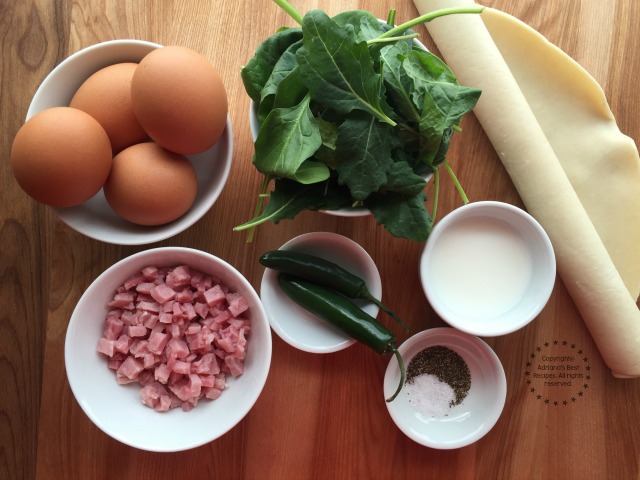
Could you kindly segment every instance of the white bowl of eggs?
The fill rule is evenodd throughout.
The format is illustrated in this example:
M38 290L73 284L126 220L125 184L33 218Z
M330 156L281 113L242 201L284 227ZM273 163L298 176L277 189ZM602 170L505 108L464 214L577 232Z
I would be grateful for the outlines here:
M69 56L48 75L35 93L27 113L26 122L17 133L12 146L11 160L14 176L25 192L37 201L50 206L62 221L73 229L91 238L113 244L138 245L160 241L180 233L198 221L215 203L225 186L231 166L233 139L225 89L217 70L204 56L186 47L161 45L139 40L113 40L90 46Z

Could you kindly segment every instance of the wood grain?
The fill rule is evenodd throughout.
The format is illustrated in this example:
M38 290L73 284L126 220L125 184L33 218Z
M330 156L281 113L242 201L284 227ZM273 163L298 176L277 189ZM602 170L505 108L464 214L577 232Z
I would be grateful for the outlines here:
M63 353L65 329L77 300L92 280L111 264L132 253L158 245L180 245L202 249L232 262L258 289L262 273L257 256L304 232L325 230L343 234L359 242L375 260L383 277L383 297L416 331L444 325L433 313L420 289L417 261L423 245L393 238L370 218L346 219L308 212L291 221L262 226L251 245L230 229L250 217L260 178L251 164L253 148L248 125L248 101L238 71L252 55L257 45L280 26L294 23L269 1L157 0L150 2L120 2L113 0L4 1L0 2L0 98L1 108L0 219L0 377L4 393L0 396L0 479L313 478L429 478L640 479L640 380L616 380L610 375L560 279L548 305L533 324L511 335L487 340L502 361L507 375L508 394L504 413L492 431L479 442L459 450L441 451L418 446L392 424L380 389L388 358L377 356L359 344L332 355L313 355L295 350L274 335L272 368L262 395L249 415L221 439L191 451L171 454L150 453L128 448L100 432L79 409L65 378ZM136 38L191 47L206 55L220 70L227 89L234 132L234 162L226 189L206 216L183 234L153 245L130 247L108 245L84 237L66 227L46 208L30 200L15 183L10 170L10 147L37 86L52 68L70 54L93 43L118 38ZM640 69L640 3L633 0L567 0L561 3L538 0L488 0L486 4L512 14L533 26L581 63L602 85L622 131L635 139L640 138L640 100L635 73ZM471 200L497 199L523 206L486 137L472 114L463 120L463 134L456 137L449 158ZM543 391L541 400L526 382L528 365L537 351L574 352L590 366L588 387L576 392ZM411 0L296 0L300 12L319 7L332 15L347 9L369 9L381 18L393 7L402 21L418 14ZM451 184L443 179L440 203L440 216L461 204ZM423 27L418 28L425 45L435 50ZM401 342L407 336L402 330L391 325Z

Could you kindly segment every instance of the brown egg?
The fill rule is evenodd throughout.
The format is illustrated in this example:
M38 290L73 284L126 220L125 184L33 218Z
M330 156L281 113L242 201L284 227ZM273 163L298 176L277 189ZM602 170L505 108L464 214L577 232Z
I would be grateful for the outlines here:
M148 140L148 136L140 124L134 112L131 100L131 81L138 64L134 63L120 63L105 67L91 75L79 88L70 102L70 106L85 111L95 118L103 126L109 137L114 155L128 146Z
M56 107L44 110L31 118L21 127L13 141L11 152L11 164L14 176L23 190L34 199L45 204L58 207L66 207L75 206L85 202L98 192L108 177L112 162L111 144L105 131L95 119L85 112L68 107Z
M127 220L134 223L148 226L165 224L178 218L188 211L194 201L197 191L197 182L195 170L191 164L184 156L168 151L153 142L144 142L127 148L114 157L111 172L104 186L104 193L107 201L114 211Z
M143 58L134 74L132 82L132 98L134 110L142 126L154 141L172 151L182 154L195 154L205 151L214 145L225 129L228 107L226 92L221 77L211 63L202 55L186 47L174 46L166 46L150 52Z

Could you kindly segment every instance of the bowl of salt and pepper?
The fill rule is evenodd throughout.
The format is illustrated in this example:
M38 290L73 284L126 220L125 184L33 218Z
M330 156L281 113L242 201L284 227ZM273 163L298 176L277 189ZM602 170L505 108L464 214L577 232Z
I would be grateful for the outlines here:
M546 233L533 217L515 206L500 202L474 202L454 210L435 226L427 242L420 261L420 275L425 295L437 315L451 326L444 328L431 328L413 335L399 347L406 369L406 380L401 395L387 405L391 417L401 431L417 443L436 449L454 449L472 444L488 433L499 419L506 400L506 377L502 364L493 350L480 338L509 334L529 324L545 306L551 294L555 280L556 267L553 249ZM391 358L384 379L384 395L388 396L400 378L400 369L396 358Z

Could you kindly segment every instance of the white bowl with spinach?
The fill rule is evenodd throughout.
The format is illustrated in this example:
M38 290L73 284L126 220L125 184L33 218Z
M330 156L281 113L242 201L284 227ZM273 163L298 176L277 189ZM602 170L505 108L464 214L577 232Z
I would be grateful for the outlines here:
M452 138L463 116L473 109L481 93L477 89L461 86L447 65L418 42L411 27L445 14L478 13L482 7L458 8L435 11L394 28L394 11L384 22L368 11L349 11L331 17L319 10L311 10L303 16L284 0L273 0L299 23L300 27L282 28L259 45L254 56L241 71L245 89L252 100L255 153L252 163L264 177L254 217L234 230L250 229L264 222L291 219L304 210L360 214L370 212L392 235L421 242L427 240L433 221L426 207L425 185L432 174L437 176L439 166L446 165L464 199L464 194L445 158Z

